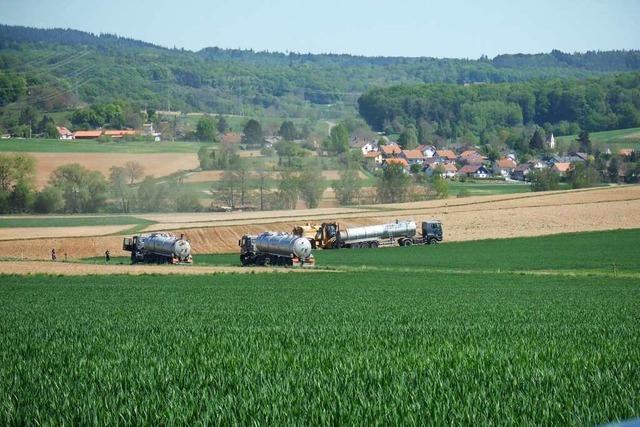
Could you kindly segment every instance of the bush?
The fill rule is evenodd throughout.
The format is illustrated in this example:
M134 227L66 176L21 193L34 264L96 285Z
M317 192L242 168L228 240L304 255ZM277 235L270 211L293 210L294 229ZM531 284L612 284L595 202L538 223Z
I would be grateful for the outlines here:
M61 211L63 209L64 205L63 195L61 190L55 187L47 187L37 194L33 206L36 213L52 213Z

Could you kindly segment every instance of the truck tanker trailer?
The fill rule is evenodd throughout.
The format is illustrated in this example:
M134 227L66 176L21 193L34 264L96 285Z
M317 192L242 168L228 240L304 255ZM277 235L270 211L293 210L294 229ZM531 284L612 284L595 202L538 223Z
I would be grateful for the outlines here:
M314 248L330 249L347 248L356 248L390 246L409 246L415 244L436 244L443 240L442 223L437 220L422 221L421 226L421 234L417 235L417 226L413 220L397 221L393 223L383 224L360 227L342 228L335 222L325 223L306 228L300 227L294 227L294 233L309 240ZM312 236L312 230L316 231Z
M239 242L240 250L240 260L243 266L254 265L277 265L307 267L311 267L315 265L315 260L312 254L312 250L311 245L308 239L285 233L265 232L258 235L244 235Z
M168 263L172 264L185 263L192 263L191 248L190 243L185 239L183 235L179 237L169 233L160 232L156 233L136 235L130 238L124 238L123 243L123 250L131 252L131 263Z

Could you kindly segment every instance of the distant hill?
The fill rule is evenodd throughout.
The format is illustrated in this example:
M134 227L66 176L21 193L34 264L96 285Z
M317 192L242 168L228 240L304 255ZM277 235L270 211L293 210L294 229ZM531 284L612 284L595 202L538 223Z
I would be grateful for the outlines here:
M640 51L612 51L569 54L557 51L546 54L526 55L500 55L492 59L484 57L477 60L393 57L371 57L330 54L277 53L215 48L207 48L196 52L180 49L171 49L140 41L109 34L98 35L70 29L39 29L16 26L0 25L0 106L32 105L42 110L64 109L86 103L102 103L124 100L143 107L189 111L204 111L224 113L249 113L257 111L293 117L339 116L347 111L352 111L358 96L374 88L405 84L436 83L482 83L521 82L536 79L563 78L583 78L605 74L640 70ZM337 104L329 109L326 104Z

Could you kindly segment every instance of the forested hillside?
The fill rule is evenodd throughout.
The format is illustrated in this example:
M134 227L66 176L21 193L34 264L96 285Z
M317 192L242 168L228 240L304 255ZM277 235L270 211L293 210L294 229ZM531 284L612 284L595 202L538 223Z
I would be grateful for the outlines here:
M552 131L557 135L574 134L580 130L597 131L640 126L640 72L581 79L563 79L537 80L521 83L458 85L435 84L419 85L405 85L370 90L358 100L360 115L375 129L392 132L411 124L421 129L427 126L433 128L436 134L445 138L456 138L468 132L478 136L499 129L534 124Z
M515 82L552 78L581 78L613 72L640 70L640 51L591 52L578 54L568 54L557 51L536 55L502 55L492 59L484 57L477 60L387 57L368 57L328 54L290 54L207 48L197 52L168 48L107 34L95 35L79 31L56 29L46 30L0 25L0 107L20 109L27 105L46 111L66 109L86 103L97 104L123 100L142 107L188 111L204 111L220 113L269 114L273 115L317 117L318 113L338 117L350 110L359 96L372 88L403 84L430 83L482 83ZM320 106L335 104L331 109Z

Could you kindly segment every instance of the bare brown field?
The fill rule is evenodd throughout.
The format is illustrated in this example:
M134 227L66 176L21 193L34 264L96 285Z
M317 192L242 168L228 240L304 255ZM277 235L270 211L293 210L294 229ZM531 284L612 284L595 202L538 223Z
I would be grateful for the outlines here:
M96 170L108 176L111 166L121 166L130 161L134 161L143 165L145 175L153 175L157 177L169 175L182 170L191 170L199 167L197 155L192 153L181 153L175 154L167 153L145 154L92 153L28 153L37 160L36 175L36 184L39 189L47 184L51 174L56 168L66 164L77 163L91 170Z
M458 241L543 235L560 233L631 228L640 228L640 186L620 186L574 191L485 196L402 204L369 206L362 209L342 208L289 211L198 214L165 214L141 215L141 217L157 221L149 230L173 230L177 233L183 232L190 239L195 254L237 252L237 241L243 234L256 233L267 230L290 231L294 225L334 219L347 226L365 225L404 219L424 220L435 217L443 221L446 241ZM0 256L46 259L54 246L60 253L67 250L71 258L99 256L108 248L114 255L126 255L120 249L122 241L120 236L70 238L61 237L41 239L0 241ZM102 227L96 227L97 234Z
M224 171L218 170L214 170L210 171L202 171L191 173L182 180L187 183L198 182L209 182L220 181L224 175ZM327 170L322 172L322 176L328 180L336 180L340 178L338 170ZM271 172L268 174L271 179L275 179L279 176L279 172ZM359 173L360 178L366 178L366 176L361 170ZM255 177L258 174L252 173L251 175Z
M129 225L115 225L93 226L48 227L27 227L5 228L0 228L0 240L30 239L39 238L64 237L101 236L117 233L130 228L136 224Z
M258 272L263 273L284 272L309 272L313 270L303 269L295 269L252 267L209 266L201 267L196 266L146 265L102 264L84 264L61 262L39 261L0 261L0 274L15 274L20 275L43 274L63 275L67 276L90 275L122 274L131 275L151 274L170 275L197 275L221 273L247 273Z

